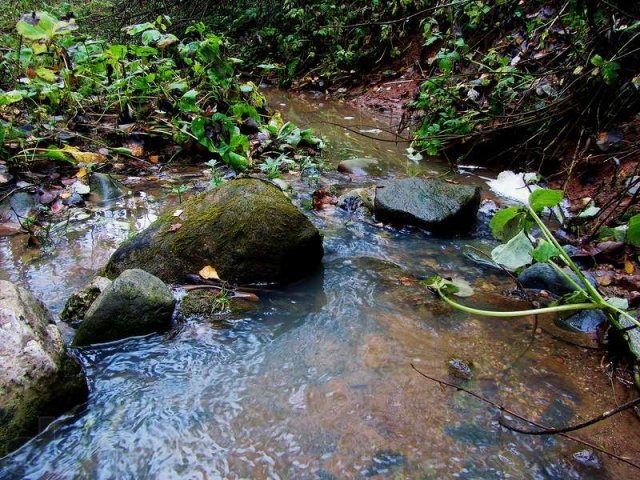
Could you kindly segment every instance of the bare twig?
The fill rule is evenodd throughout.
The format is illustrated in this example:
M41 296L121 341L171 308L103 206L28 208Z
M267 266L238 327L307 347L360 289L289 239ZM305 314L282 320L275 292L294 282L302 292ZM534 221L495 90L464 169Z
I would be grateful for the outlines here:
M412 362L410 367L423 377L438 384L447 386L463 392L479 400L496 408L500 411L508 414L532 425L542 429L548 429L548 428L513 411L502 405L500 405L481 395L461 386L447 382L447 381L430 376L416 368ZM559 432L558 435L586 446L628 465L640 470L640 465L628 459L604 449L594 444L581 439L567 433Z

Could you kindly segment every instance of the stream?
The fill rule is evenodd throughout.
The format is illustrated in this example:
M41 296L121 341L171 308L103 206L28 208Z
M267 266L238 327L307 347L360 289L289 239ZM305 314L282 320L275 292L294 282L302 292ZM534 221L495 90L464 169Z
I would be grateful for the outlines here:
M600 367L602 352L578 348L548 335L554 321L543 318L494 319L454 311L435 299L418 281L430 275L461 276L472 284L477 293L465 301L484 308L503 309L522 307L523 303L502 293L515 288L508 276L465 257L469 244L486 251L495 244L480 227L470 237L438 238L413 228L399 231L350 218L348 213L330 208L308 214L324 234L325 254L322 271L299 283L260 294L260 303L253 311L238 313L212 324L194 319L178 324L169 334L141 337L77 350L91 388L88 402L50 424L40 435L0 461L0 479L278 478L307 479L373 478L408 479L471 478L592 479L632 478L636 472L630 467L562 436L524 436L501 427L496 409L460 391L441 386L420 376L411 365L428 375L456 383L551 427L575 423L612 408L611 388ZM24 236L0 237L0 278L26 286L57 315L68 296L93 278L122 240L151 223L156 215L179 201L160 187L161 179L127 186L134 193L109 205L78 213L56 233L56 247L45 253L26 248ZM384 178L419 173L445 174L449 167L441 161L409 161L403 145L377 129L388 129L393 121L357 111L336 101L270 92L271 103L287 119L327 137L326 159L332 166L348 156L379 159L380 177L351 178L334 172L323 175L319 182L352 188ZM602 447L625 449L614 438L639 439L632 422L623 415L574 435ZM473 365L471 380L455 378L448 365L453 358ZM317 188L298 178L285 178L292 184L296 203ZM485 184L476 176L449 176L459 182ZM164 171L169 175L182 173L178 167Z

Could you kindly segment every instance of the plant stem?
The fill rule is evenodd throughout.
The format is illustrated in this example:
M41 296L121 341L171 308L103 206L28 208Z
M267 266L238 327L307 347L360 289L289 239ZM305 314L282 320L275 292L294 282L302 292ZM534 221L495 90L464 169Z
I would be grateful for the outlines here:
M515 311L506 311L508 312L478 309L460 304L452 300L439 290L438 293L443 300L455 308L473 314L485 316L506 318L511 317L534 315L541 314L562 312L566 311L600 309L603 307L594 303L586 303L563 305L534 309Z

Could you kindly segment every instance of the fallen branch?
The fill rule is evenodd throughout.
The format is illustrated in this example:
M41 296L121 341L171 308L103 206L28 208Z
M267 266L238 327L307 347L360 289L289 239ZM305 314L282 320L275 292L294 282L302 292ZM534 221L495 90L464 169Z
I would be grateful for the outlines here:
M541 430L528 430L511 425L505 422L503 417L498 422L507 429L520 433L530 435L548 435L564 433L575 431L592 425L597 423L621 412L634 407L640 404L640 398L636 398L612 410L610 410L588 420L575 425L561 428L548 428Z
M513 411L502 405L500 405L483 396L463 387L428 375L418 369L411 363L411 368L423 377L436 383L450 387L463 392L475 398L496 408L500 411L508 414L532 425L541 429L550 430L549 428L539 423L529 419ZM563 432L558 432L556 434L597 451L621 462L640 470L640 465L630 460L608 451L589 442Z

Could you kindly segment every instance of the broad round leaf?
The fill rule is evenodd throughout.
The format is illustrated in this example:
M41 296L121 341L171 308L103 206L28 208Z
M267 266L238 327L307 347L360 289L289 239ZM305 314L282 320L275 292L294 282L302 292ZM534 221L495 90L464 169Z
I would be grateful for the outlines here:
M525 211L520 207L511 207L499 211L494 215L490 222L490 227L495 238L509 240L512 236L505 239L505 228L508 223L515 219L522 217L524 221Z
M492 259L497 263L512 271L529 264L533 262L532 254L533 246L524 231L522 231L506 243L498 246L492 250L491 255Z
M539 212L546 208L551 208L559 205L563 198L563 193L561 190L541 189L537 189L532 192L529 197L529 205L535 212Z
M640 213L630 218L628 225L628 229L626 235L626 241L632 245L636 246L640 246Z

